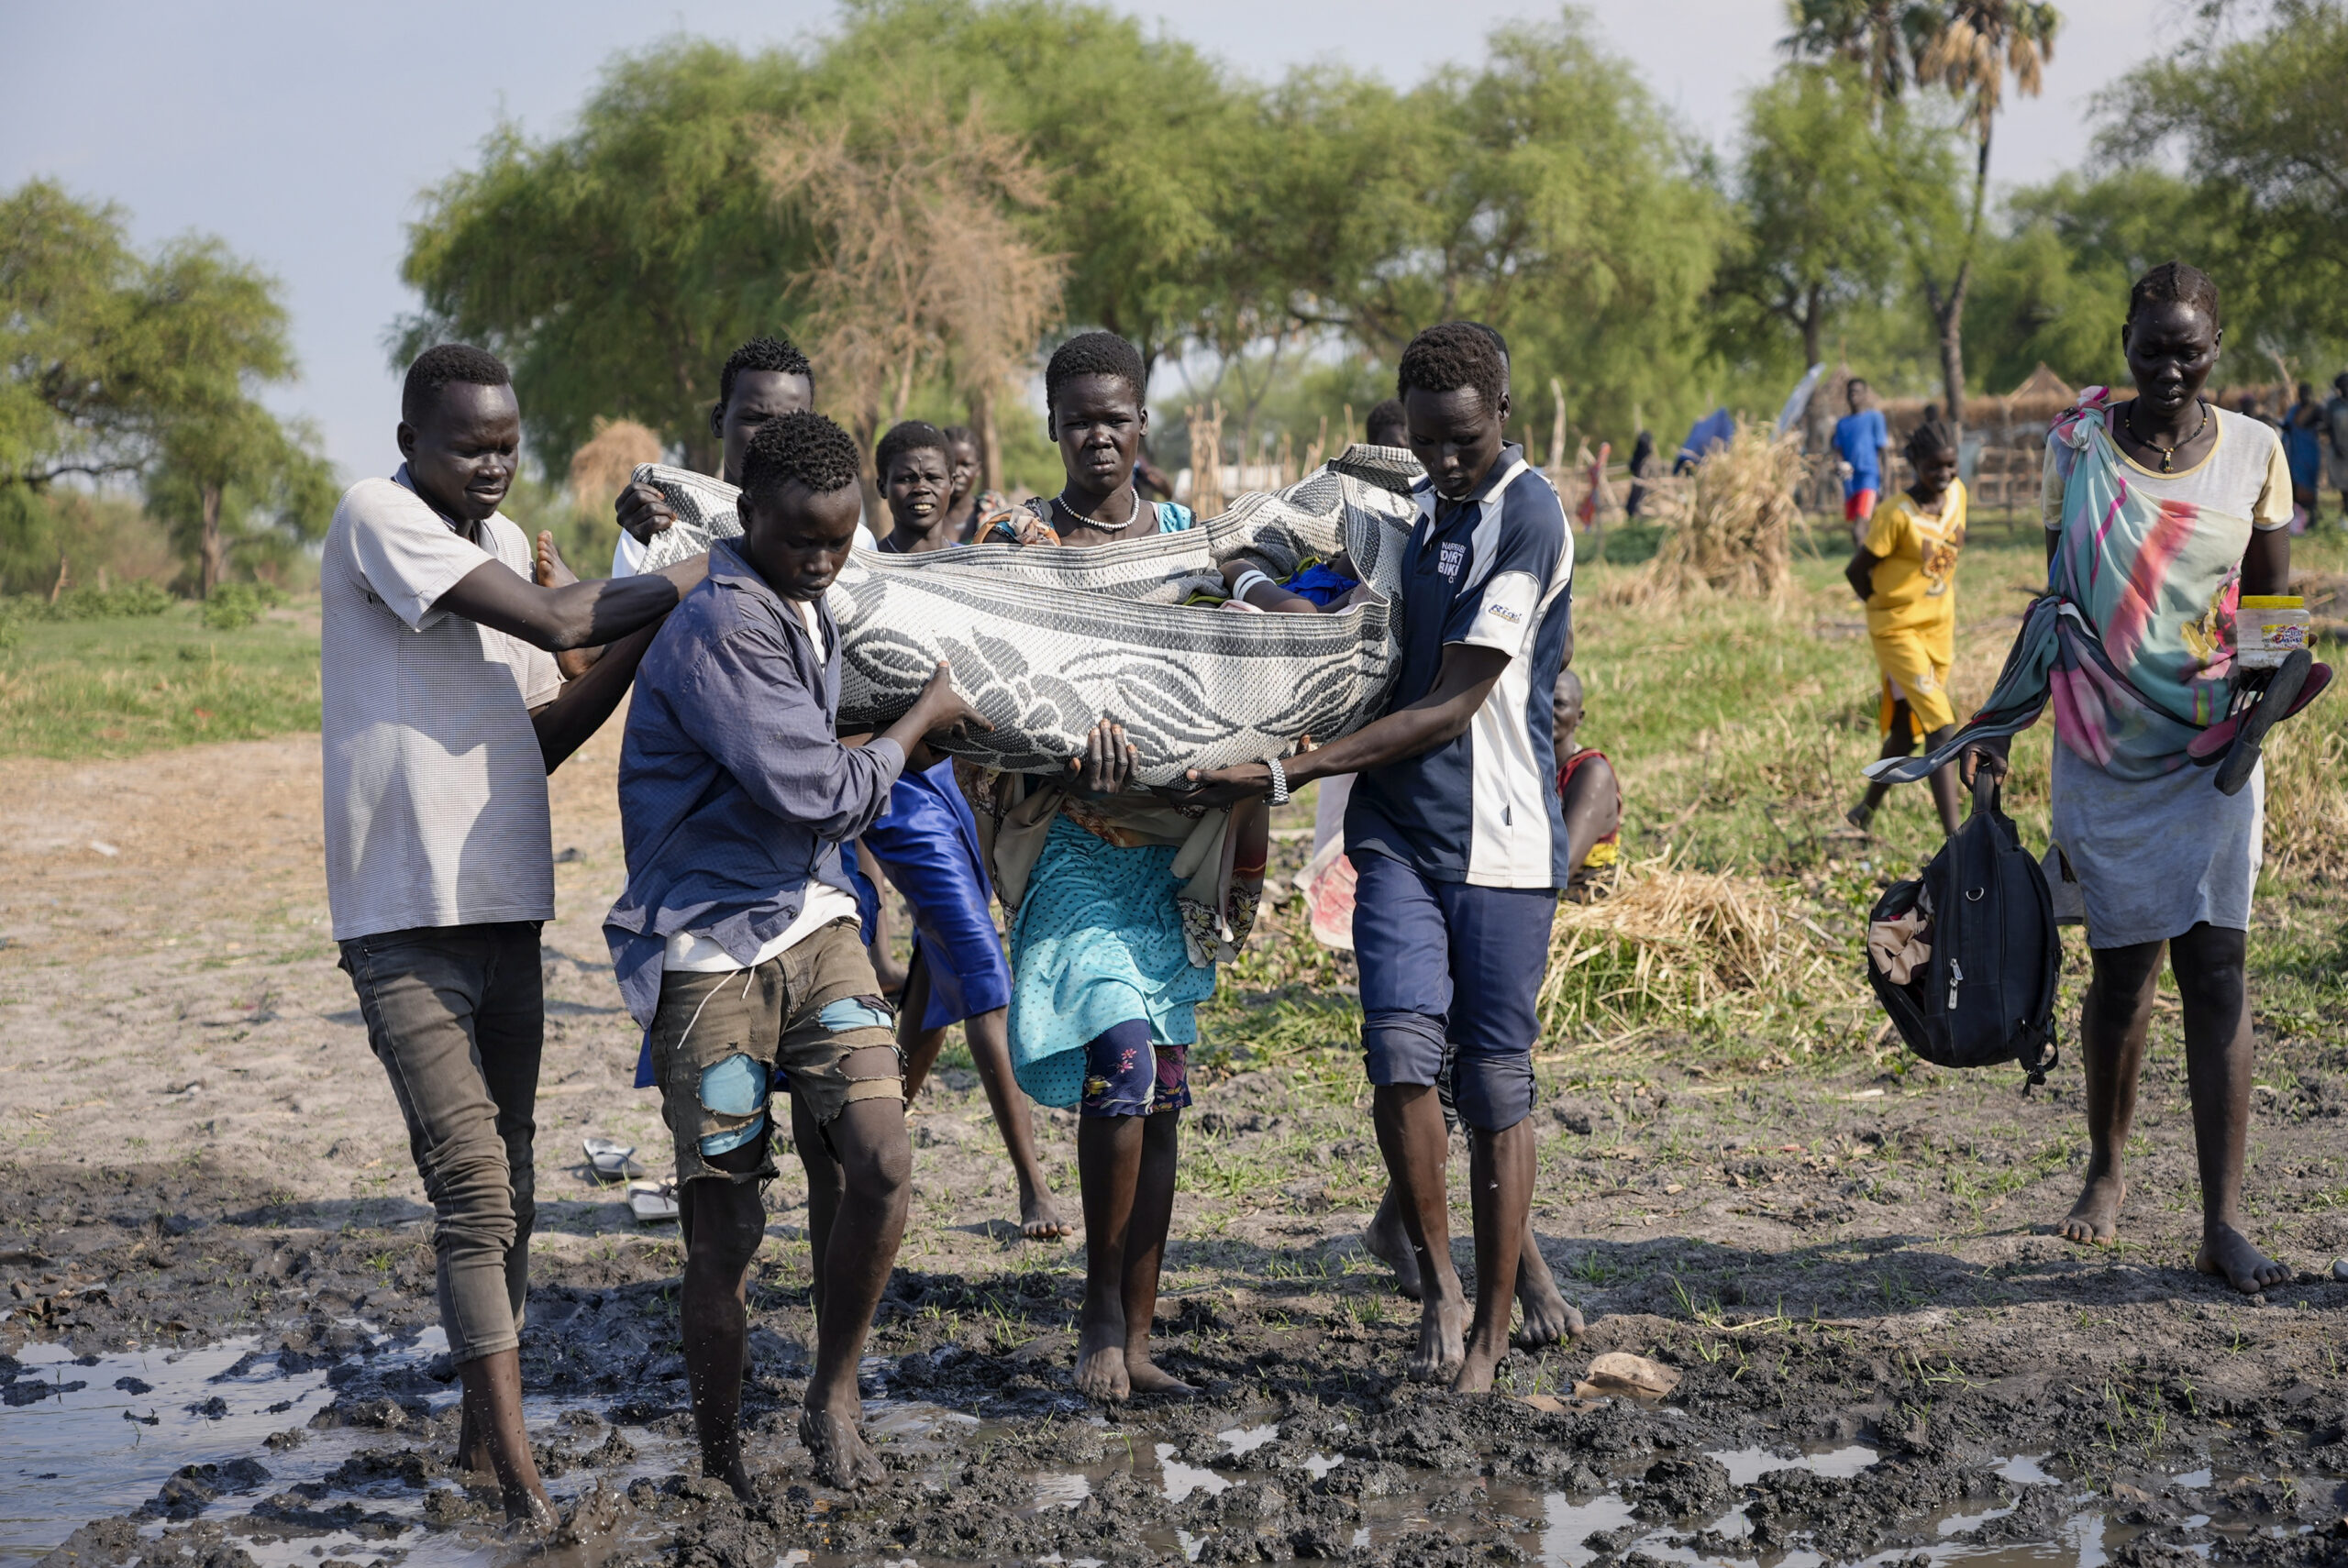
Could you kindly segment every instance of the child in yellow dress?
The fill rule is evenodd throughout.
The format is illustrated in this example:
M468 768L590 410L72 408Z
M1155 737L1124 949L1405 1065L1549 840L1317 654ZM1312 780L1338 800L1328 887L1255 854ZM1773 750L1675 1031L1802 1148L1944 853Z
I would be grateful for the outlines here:
M1957 474L1957 457L1944 425L1926 422L1909 438L1905 453L1917 477L1909 489L1877 503L1844 575L1866 606L1867 627L1882 679L1880 722L1885 734L1882 757L1907 757L1921 739L1929 750L1949 737L1956 720L1945 685L1954 653L1956 560L1965 540L1967 494ZM1944 832L1954 834L1959 823L1959 788L1955 763L1933 771L1930 782ZM1876 781L1846 818L1864 832L1890 786Z

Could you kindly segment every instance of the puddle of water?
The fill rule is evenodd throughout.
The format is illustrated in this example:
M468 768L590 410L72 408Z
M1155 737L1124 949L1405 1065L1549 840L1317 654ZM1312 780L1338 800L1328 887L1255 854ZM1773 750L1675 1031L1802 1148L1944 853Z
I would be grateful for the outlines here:
M1035 1510L1038 1512L1050 1507L1074 1508L1091 1494L1092 1485L1091 1477L1080 1473L1046 1474L1037 1479Z
M2017 1485L2054 1485L2059 1479L2043 1468L2043 1463L2047 1454L2033 1455L2017 1455L2002 1459L1997 1463L1994 1473L2002 1478Z
M2195 1490L2206 1488L2212 1485L2215 1476L2211 1468L2204 1467L2175 1475L2172 1479L2175 1485Z
M1563 1492L1545 1495L1540 1547L1542 1563L1558 1568L1578 1568L1595 1560L1599 1553L1583 1543L1592 1532L1615 1530L1635 1523L1629 1504L1616 1493L1607 1493L1585 1504L1575 1505Z
M308 1419L334 1398L327 1367L287 1375L256 1338L245 1337L183 1352L136 1349L76 1363L62 1345L29 1344L17 1353L28 1375L61 1391L33 1403L0 1409L0 1566L24 1568L58 1545L82 1523L137 1511L183 1465L258 1460L267 1477L242 1493L223 1493L200 1517L229 1525L269 1496L325 1478L363 1450L416 1446L415 1429L309 1428ZM312 1568L321 1554L360 1560L404 1556L409 1568L483 1568L501 1548L490 1526L422 1530L426 1491L388 1481L336 1485L321 1510L349 1503L408 1528L388 1540L345 1531L238 1540L263 1568ZM621 1488L640 1474L672 1474L689 1444L631 1427L620 1429L638 1455L633 1464L575 1468L546 1484L559 1508L598 1481ZM557 1423L573 1409L595 1414L600 1437L605 1398L526 1397L524 1415L535 1437L575 1446L591 1431ZM376 1373L422 1365L445 1352L445 1336L437 1326L410 1340L391 1342L353 1322L378 1350L365 1364ZM954 1414L929 1408L892 1412L910 1438ZM418 1397L435 1415L460 1397L452 1385ZM299 1440L282 1451L266 1448L265 1438L292 1430ZM154 1535L167 1523L160 1518L144 1528Z
M1249 1453L1278 1438L1279 1430L1278 1423L1267 1423L1261 1425L1231 1429L1217 1433L1218 1437L1228 1444L1234 1456Z
M1164 1494L1169 1501L1180 1502L1196 1491L1203 1491L1210 1496L1218 1496L1234 1484L1208 1468L1191 1465L1176 1458L1177 1445L1170 1442L1160 1442L1154 1447L1160 1467Z
M1727 1467L1732 1485L1742 1487L1770 1473L1789 1469L1803 1469L1828 1478L1844 1479L1855 1475L1878 1461L1878 1451L1861 1445L1849 1445L1832 1449L1819 1449L1790 1457L1756 1447L1730 1451L1714 1451L1709 1455Z

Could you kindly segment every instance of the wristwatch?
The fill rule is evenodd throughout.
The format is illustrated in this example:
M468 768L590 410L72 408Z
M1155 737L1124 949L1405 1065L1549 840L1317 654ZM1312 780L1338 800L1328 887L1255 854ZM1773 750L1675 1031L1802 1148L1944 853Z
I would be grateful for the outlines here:
M1265 763L1270 774L1271 787L1268 802L1275 806L1288 804L1291 798L1290 787L1282 763L1279 758L1270 758Z

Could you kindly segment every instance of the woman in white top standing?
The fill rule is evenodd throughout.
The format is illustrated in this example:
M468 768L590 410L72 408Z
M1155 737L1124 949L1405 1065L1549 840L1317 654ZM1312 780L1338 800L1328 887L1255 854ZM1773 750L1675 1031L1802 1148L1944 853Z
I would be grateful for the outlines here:
M2236 794L2221 793L2210 769L2236 687L2234 615L2240 597L2287 591L2292 492L2276 434L2262 422L2217 408L2203 393L2221 343L2217 288L2195 268L2168 262L2135 282L2121 337L2136 395L2123 402L2097 387L2055 422L2048 441L2043 493L2052 594L2063 602L2063 647L2049 677L2057 730L2052 780L2053 835L2083 897L2094 969L2080 1021L2091 1150L2084 1189L2061 1229L2073 1242L2110 1243L2126 1188L2122 1161L2165 947L2180 997L2203 1209L2203 1234L2195 1266L2248 1294L2282 1282L2291 1271L2262 1253L2245 1233L2241 1202L2254 1057L2246 978L2246 928L2262 846L2264 767ZM2003 739L1973 743L1982 765L2004 772Z

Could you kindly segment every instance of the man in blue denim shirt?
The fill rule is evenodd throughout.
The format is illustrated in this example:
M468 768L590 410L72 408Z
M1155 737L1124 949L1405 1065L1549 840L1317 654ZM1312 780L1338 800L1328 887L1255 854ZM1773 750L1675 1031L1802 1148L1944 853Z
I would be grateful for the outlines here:
M624 999L647 1032L675 1154L687 1257L681 1291L683 1345L704 1469L749 1501L755 1490L741 1456L737 1415L748 1340L743 1283L765 1230L761 1187L774 1176L766 1102L775 1067L788 1070L798 1144L827 1151L843 1178L836 1213L810 1205L819 1343L799 1431L826 1485L859 1487L882 1473L858 1430L858 1362L906 1220L910 1161L892 1021L861 942L838 847L879 816L903 767L933 761L922 736L974 720L942 666L908 713L865 746L837 741L838 628L822 602L851 549L858 510L857 448L834 423L802 409L768 423L752 439L743 463L742 536L714 547L708 580L681 602L642 661L623 748L618 788L630 880L605 923Z

